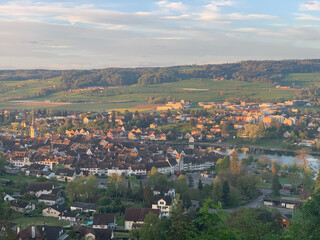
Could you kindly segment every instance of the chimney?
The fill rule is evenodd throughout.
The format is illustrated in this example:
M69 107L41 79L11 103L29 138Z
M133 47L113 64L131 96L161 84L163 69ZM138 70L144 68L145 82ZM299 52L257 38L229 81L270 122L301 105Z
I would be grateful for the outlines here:
M32 225L31 228L31 238L34 239L35 239L35 234L36 236L35 231L35 225Z

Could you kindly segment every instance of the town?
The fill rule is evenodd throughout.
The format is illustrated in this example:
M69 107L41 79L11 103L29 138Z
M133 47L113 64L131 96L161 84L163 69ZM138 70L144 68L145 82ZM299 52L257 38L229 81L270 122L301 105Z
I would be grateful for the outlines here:
M281 234L289 228L292 216L310 196L315 186L314 177L318 167L307 160L308 153L317 154L319 147L320 116L317 112L309 113L312 102L304 100L286 101L282 103L230 102L199 102L197 109L190 101L182 100L178 102L170 102L153 112L119 112L115 111L91 112L56 111L52 109L22 111L6 109L1 111L0 118L3 133L0 137L0 147L3 153L1 159L1 210L4 214L1 224L3 231L17 239L136 239L148 233L149 229L145 227L153 221L159 225L155 231L157 236L162 231L175 231L175 221L183 221L192 229L192 222L204 208L220 203L225 211L234 214L246 210L247 215L255 207L264 207L259 214L270 214L272 225L281 219L281 224L276 224L275 234ZM264 156L261 151L297 155L290 165ZM161 222L167 222L167 229L160 229ZM236 224L237 218L229 220L229 224ZM277 217L267 209L277 210ZM185 217L175 220L177 214ZM201 233L194 230L194 237Z

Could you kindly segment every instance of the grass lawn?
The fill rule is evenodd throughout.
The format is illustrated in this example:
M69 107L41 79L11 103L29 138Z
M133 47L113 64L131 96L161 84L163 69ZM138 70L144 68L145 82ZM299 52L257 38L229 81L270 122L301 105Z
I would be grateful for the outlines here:
M264 188L271 189L272 185L272 183L266 182L261 182L263 181L259 182L256 186L258 188Z
M124 219L124 215L121 215L117 214L116 219L116 224L119 226L124 226L125 224Z
M254 142L241 139L229 139L225 142L239 146L247 146L245 147L252 146L270 148L277 148L277 149L281 148L285 148L285 145L282 139L261 139Z
M47 217L39 216L37 217L21 217L14 219L10 220L13 222L19 225L21 225L21 227L26 227L32 224L41 225L45 224L51 226L65 226L69 225L69 223L64 221L59 221L58 218L52 217Z
M37 180L37 178L36 177L26 176L23 174L4 174L0 175L0 180L4 181L8 180L15 181L19 180L19 178L23 178L21 179L26 180L29 182L33 182Z
M282 186L285 184L290 184L290 182L289 178L285 177L279 177L279 181Z

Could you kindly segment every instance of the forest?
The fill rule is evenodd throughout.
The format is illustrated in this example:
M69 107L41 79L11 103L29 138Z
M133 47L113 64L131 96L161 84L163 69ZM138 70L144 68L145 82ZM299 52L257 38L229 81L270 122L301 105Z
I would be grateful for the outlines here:
M314 59L312 60L293 60L271 61L245 61L236 63L197 65L166 67L136 68L114 68L83 70L4 70L0 71L0 81L9 81L13 80L18 81L33 79L45 79L59 77L61 82L61 89L65 90L93 86L127 86L137 84L143 86L187 80L191 78L210 78L217 81L223 79L228 80L230 79L258 83L265 83L280 84L284 76L291 73L310 73L320 71L320 59Z

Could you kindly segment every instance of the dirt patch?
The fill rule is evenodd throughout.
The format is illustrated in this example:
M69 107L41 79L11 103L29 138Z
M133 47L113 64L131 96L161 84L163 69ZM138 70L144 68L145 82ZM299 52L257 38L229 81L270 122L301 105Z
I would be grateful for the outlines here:
M190 88L183 88L184 91L209 91L209 89L204 89Z
M130 108L139 109L155 109L159 106L163 106L163 104L140 104L142 105L138 105L130 107Z
M26 101L12 101L13 103L13 105L29 107L57 107L71 104L72 103L66 102L44 102Z

